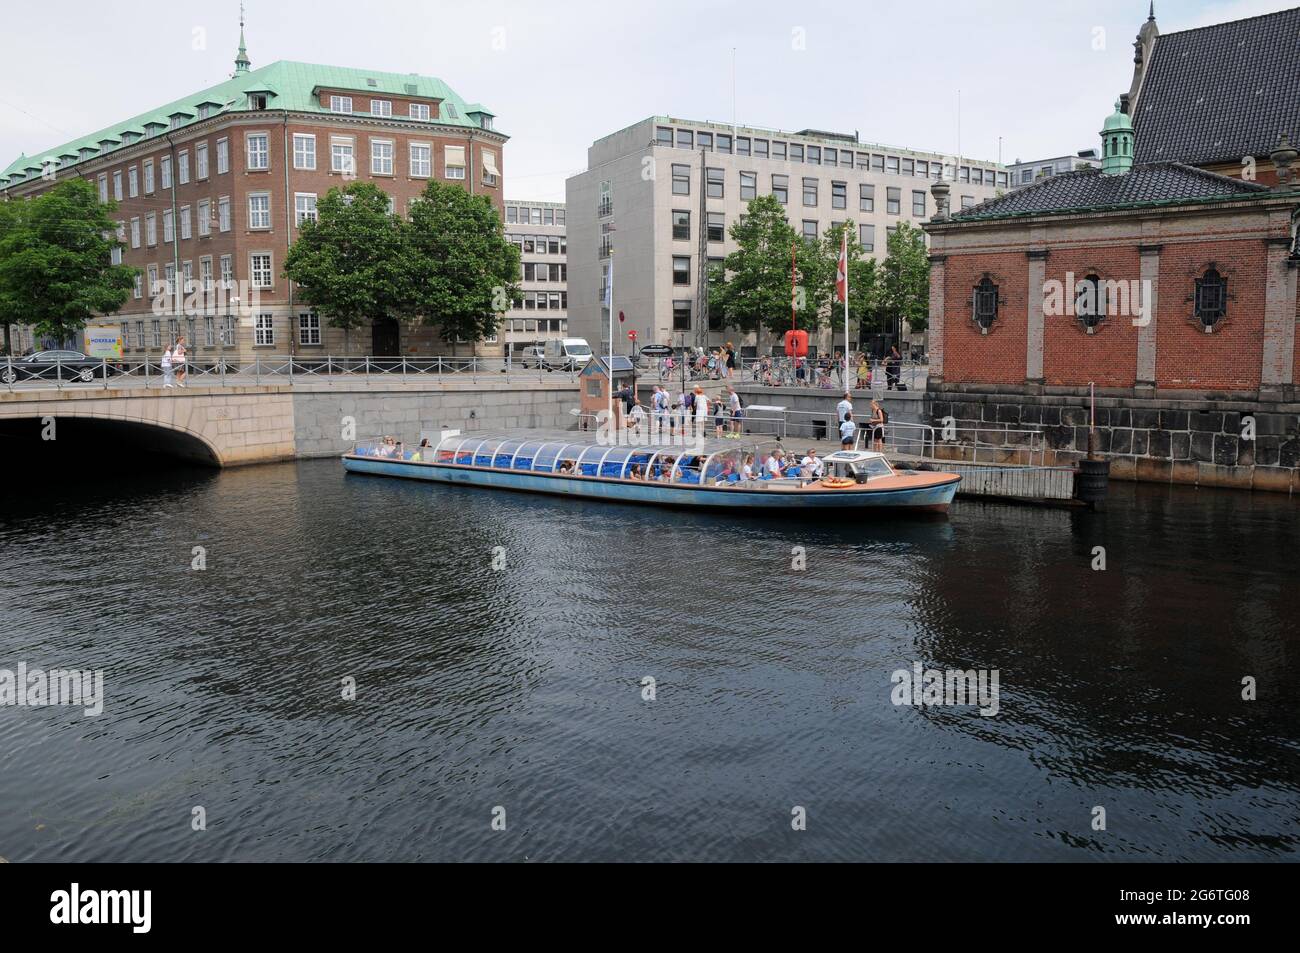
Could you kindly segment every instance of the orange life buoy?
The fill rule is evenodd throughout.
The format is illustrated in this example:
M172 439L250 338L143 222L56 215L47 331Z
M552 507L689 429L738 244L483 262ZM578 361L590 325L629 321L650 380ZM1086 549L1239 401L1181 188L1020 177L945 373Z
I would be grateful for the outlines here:
M847 488L855 485L855 481L849 478L835 477L821 479L821 486L829 488Z

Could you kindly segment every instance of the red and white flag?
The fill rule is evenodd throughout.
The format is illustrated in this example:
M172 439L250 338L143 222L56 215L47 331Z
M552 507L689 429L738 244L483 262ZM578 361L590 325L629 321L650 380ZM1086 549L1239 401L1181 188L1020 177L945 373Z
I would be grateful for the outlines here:
M838 262L836 280L836 300L840 302L847 302L848 286L848 248L847 239L848 231L846 227L842 232L842 241L840 254Z

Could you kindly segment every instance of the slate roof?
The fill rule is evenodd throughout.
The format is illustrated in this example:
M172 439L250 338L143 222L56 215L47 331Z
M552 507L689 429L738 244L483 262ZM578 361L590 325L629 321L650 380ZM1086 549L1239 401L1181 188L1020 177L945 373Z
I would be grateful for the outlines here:
M1133 117L1136 134L1135 155L1136 162L1173 161L1196 165L1241 161L1245 156L1265 157L1273 150L1283 130L1293 143L1300 141L1300 7L1272 14L1157 36Z
M259 69L237 73L231 79L62 145L41 151L33 156L20 156L0 173L0 185L5 178L30 168L39 170L43 160L69 153L76 154L83 147L95 149L90 159L101 157L100 141L121 142L123 132L135 132L145 139L147 123L159 123L164 131L170 126L170 117L180 112L188 116L181 128L197 121L198 106L203 103L213 104L210 115L248 111L247 92L268 92L268 109L302 112L329 112L312 92L320 87L353 91L363 100L369 95L436 99L456 107L454 117L444 107L441 118L426 123L394 114L393 120L431 125L480 128L478 120L468 115L473 110L492 114L478 103L471 107L440 79L406 73L390 73L279 60ZM366 107L357 102L358 115L367 115ZM77 163L68 162L59 164L61 169Z
M1271 189L1258 183L1239 180L1178 163L1166 162L1134 166L1130 172L1120 175L1106 175L1098 168L1089 168L1050 177L952 215L951 220L956 222L1164 205L1194 204L1243 198L1269 193Z

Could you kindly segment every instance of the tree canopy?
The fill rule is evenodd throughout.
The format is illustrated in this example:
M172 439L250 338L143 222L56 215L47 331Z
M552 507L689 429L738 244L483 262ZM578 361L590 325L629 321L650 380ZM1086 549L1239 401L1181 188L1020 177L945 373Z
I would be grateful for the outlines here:
M100 203L91 183L72 178L37 196L0 203L0 320L5 330L5 349L9 349L9 324L31 324L38 335L66 339L79 333L95 315L116 312L127 300L137 271L129 266L112 264L112 250L122 247L116 236L118 223L111 218L116 203Z
M899 318L917 332L925 331L928 325L929 301L929 260L924 232L904 221L888 238L887 255L882 267L882 304L888 313Z

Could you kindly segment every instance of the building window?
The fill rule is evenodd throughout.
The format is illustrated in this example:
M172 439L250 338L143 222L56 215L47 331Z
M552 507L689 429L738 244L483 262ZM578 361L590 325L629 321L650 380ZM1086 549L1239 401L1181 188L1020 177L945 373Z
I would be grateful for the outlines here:
M707 223L708 229L707 240L710 242L721 242L725 240L725 214L721 212L709 212L707 216Z
M694 145L694 136L692 130L684 129L678 129L676 133L676 144L678 148L693 149Z
M224 346L233 347L235 338L235 317L229 314L224 316L222 320L221 341Z
M723 134L719 133L716 138L717 152L725 154L731 154L733 150L732 147L732 136L728 134Z
M298 170L316 170L316 137L312 134L294 134L293 139L293 156L294 168Z
M1104 288L1097 274L1089 274L1076 285L1075 315L1087 333L1093 333L1101 321L1105 313Z
M230 289L233 284L233 261L231 255L223 255L220 260L220 277L223 287Z
M250 230L259 229L267 229L271 228L270 205L270 197L268 193L254 193L249 196L249 213L248 226Z
M687 210L672 210L672 235L674 240L690 240L690 212Z
M317 195L313 193L295 193L295 210L296 224L300 227L305 220L317 221Z
M351 97L335 95L331 95L329 101L329 107L331 112L351 114L353 110Z
M860 184L859 190L860 194L859 205L860 211L867 212L874 212L874 185L866 184Z
M128 194L130 198L137 198L139 193L138 168L133 166L128 169Z
M870 253L874 252L874 230L875 226L871 224L859 224L859 242L862 246L865 253Z
M466 179L465 148L457 146L444 146L444 161L445 177L450 180L462 180Z
M171 156L165 155L160 158L160 174L161 186L164 190L172 188Z
M188 150L181 150L177 155L177 162L178 184L183 185L188 184L190 180L189 165L189 157Z
M272 261L270 253L255 253L250 256L250 273L254 287L265 288L272 287L273 280L272 267Z
M691 282L690 267L690 256L673 256L672 263L673 285L689 285Z
M410 144L410 176L420 178L427 178L432 176L432 146L427 144Z
M218 201L218 218L219 230L222 232L227 232L231 229L230 206L230 201L229 197L220 197Z
M773 159L784 161L787 157L787 147L785 142L773 141L771 147L771 155Z
M783 175L773 174L771 178L772 186L772 193L777 200L783 205L787 205L789 200L789 175Z
M507 206L506 211L506 220L507 224L516 224L518 221L518 207L514 206Z
M818 234L818 224L816 220L802 220L802 234L805 239L816 241Z
M923 218L926 216L926 192L923 190L912 190L912 213L914 217Z
M690 195L690 171L689 166L685 165L673 164L671 168L672 174L672 194L677 195Z
M121 171L113 172L113 196L115 201L120 202L123 200L123 180Z
M964 195L961 198L961 209L964 210L972 208L976 205L974 196Z
M411 103L409 107L409 117L414 120L423 121L429 121L431 117L430 104Z
M692 304L691 300L674 300L672 308L672 331L691 331Z
M273 314L258 314L255 319L255 337L254 344L258 346L270 346L274 344Z
M133 217L130 221L130 239L132 248L139 248L141 236L140 221L140 217Z
M804 162L804 146L799 143L790 143L789 150L790 161L795 162Z
M706 195L710 198L723 198L725 194L724 175L724 170L720 168L708 168L706 171Z
M225 174L229 172L229 144L227 139L223 138L216 141L216 168L217 174Z
M740 172L740 197L742 201L748 201L757 197L757 173L753 172Z
M697 143L700 149L707 151L712 151L713 147L713 133L702 131L697 133Z
M151 322L151 341L152 347L157 348L161 347L161 323L159 319L153 319Z
M174 220L172 211L169 209L163 210L163 239L164 243L171 243L174 239Z
M200 283L203 290L208 291L212 289L213 285L213 280L212 261L211 256L206 256L200 259Z
M821 164L821 147L810 145L806 147L806 161L810 164Z
M145 227L146 245L150 247L157 245L156 214L151 212L146 214L145 219Z
M211 227L211 205L209 199L203 199L198 203L196 214L199 237L206 237L210 235Z
M186 205L181 207L179 211L180 217L180 236L182 240L189 240L192 236L191 211L191 206Z
M1195 316L1207 332L1226 316L1227 294L1226 280L1212 264L1195 282Z
M997 319L999 302L998 287L986 274L975 287L973 293L973 320L983 333L987 333Z
M371 140L371 171L373 175L392 176L394 168L394 146L391 140Z
M319 316L313 312L307 312L299 314L299 345L312 346L321 344L321 332Z
M803 178L802 182L803 192L803 205L806 207L816 207L818 203L818 191L819 183L816 178Z
M144 184L144 191L146 195L153 194L155 190L154 167L154 163L152 159L146 159L143 164Z
M211 315L204 318L204 342L205 346L210 348L215 346L215 334L214 319Z
M349 140L331 142L331 171L345 175L351 175L355 174L354 144Z
M669 127L656 127L656 135L655 141L658 146L672 147L674 140L673 128Z
M753 153L754 157L763 158L768 158L769 154L769 141L764 139L753 139Z
M246 137L247 159L247 169L252 170L269 170L269 138L267 134L251 134Z
M832 182L832 209L847 209L847 183L843 182Z
M891 187L887 187L887 214L893 215L897 215L901 214L901 188Z
M383 117L391 117L392 113L392 102L388 100L371 99L371 115Z
M195 145L196 178L200 180L208 179L209 174L209 167L208 144L204 142Z

